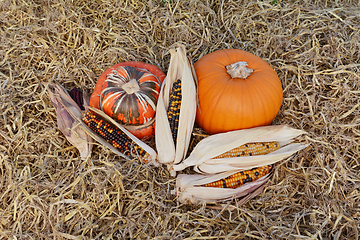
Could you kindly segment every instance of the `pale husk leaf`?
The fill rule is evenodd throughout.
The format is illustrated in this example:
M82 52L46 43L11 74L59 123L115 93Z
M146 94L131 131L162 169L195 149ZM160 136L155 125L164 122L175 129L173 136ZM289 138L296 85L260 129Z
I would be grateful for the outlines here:
M55 109L57 117L57 122L59 130L63 133L68 141L79 150L81 159L85 159L91 155L92 145L92 138L79 126L80 124L79 120L69 113L64 103L63 99L72 104L71 109L77 116L81 116L81 110L72 98L68 94L66 90L61 86L56 84L50 83L44 83L45 87L46 87L52 103ZM84 102L89 100L88 99L85 94L84 96Z
M156 120L155 131L155 135L156 147L158 154L158 162L165 164L172 162L173 159L175 159L175 146L172 139L170 126L168 123L167 114L167 110L168 100L166 102L166 98L168 99L168 94L164 94L167 90L169 85L173 85L171 83L167 84L171 79L168 75L165 79L161 89L157 104ZM174 62L172 60L170 64ZM172 57L173 60L173 54Z
M182 54L179 54L183 63L183 68L181 76L182 82L182 100L180 112L178 135L176 149L179 149L176 152L176 157L174 161L174 164L181 162L185 157L187 153L195 120L196 112L196 95L195 76L192 71L191 67L191 63L186 57L186 52L184 47L182 47L177 50Z

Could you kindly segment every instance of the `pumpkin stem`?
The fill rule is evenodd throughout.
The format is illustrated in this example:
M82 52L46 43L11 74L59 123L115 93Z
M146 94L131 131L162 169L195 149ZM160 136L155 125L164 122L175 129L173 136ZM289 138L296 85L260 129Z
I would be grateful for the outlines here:
M134 79L132 79L121 87L125 90L127 94L131 94L139 91L140 89L140 88L136 80Z
M247 62L244 62L240 61L226 66L227 72L231 77L232 78L236 78L245 79L251 75L251 74L254 70L246 67L248 66Z

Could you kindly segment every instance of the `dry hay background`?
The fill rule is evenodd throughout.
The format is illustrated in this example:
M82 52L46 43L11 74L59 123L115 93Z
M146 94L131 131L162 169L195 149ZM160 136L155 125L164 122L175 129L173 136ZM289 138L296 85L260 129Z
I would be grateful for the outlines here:
M186 1L166 0L134 1L100 1L2 0L0 6L0 239L214 239L359 239L360 211L359 115L360 111L360 50L359 35L360 9L357 1L272 1L200 0ZM91 92L99 75L107 68L118 62L136 60L155 64L166 73L169 62L169 49L179 43L184 43L193 62L206 54L219 49L236 48L247 50L267 60L278 73L284 88L283 106L273 124L285 124L308 131L307 141L311 146L286 161L276 165L275 174L262 194L234 211L208 209L204 206L190 206L177 203L176 197L170 194L175 182L164 167L155 168L140 164L136 161L126 161L101 146L96 146L90 159L81 162L78 151L72 147L57 128L55 112L41 83L47 81L59 83L67 88L78 87ZM237 204L235 200L227 204Z

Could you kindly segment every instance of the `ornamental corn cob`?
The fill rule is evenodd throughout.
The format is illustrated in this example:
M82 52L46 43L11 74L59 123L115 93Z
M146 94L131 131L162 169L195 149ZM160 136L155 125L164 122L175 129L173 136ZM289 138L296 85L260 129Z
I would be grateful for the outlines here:
M248 182L252 182L270 173L271 165L266 165L268 166L263 166L249 170L245 171L241 171L222 179L209 183L202 185L205 187L232 188L236 188ZM248 156L265 155L269 153L277 150L280 148L280 144L277 142L259 142L255 143L248 143L240 146L224 153L216 157L217 159L222 158Z
M148 158L149 158L149 154L136 143L121 130L111 123L107 121L93 111L88 110L83 118L84 123L92 130L99 135L119 151L127 156L138 157L144 162L146 163Z
M260 167L245 171L242 171L234 174L222 179L209 183L202 185L204 187L228 188L236 189L238 187L246 183L255 181L264 176L270 173L271 169L271 165L267 165L267 166Z
M177 138L178 132L179 122L181 103L181 80L177 79L173 84L170 94L168 107L167 114L168 119L175 147L176 147Z
M251 156L260 155L264 155L277 150L280 148L280 144L276 142L259 142L255 143L248 143L240 146L224 153L218 156L214 157L214 159L227 158L232 157Z
M157 105L155 133L155 140L157 152L157 160L161 163L166 165L171 175L175 176L176 173L173 169L174 164L180 163L186 156L190 142L196 114L197 93L196 84L196 76L191 61L186 57L186 48L182 45L176 49L170 49L171 58L167 76L161 89Z

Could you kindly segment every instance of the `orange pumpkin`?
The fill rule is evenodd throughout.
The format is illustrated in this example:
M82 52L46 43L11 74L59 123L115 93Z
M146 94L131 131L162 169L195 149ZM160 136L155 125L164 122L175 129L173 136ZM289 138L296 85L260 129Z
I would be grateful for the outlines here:
M153 65L134 61L136 62L127 62L116 64L108 69L100 76L90 99L90 106L103 110L106 114L125 126L129 126L129 131L141 139L146 138L149 134L153 136L155 123L153 120L155 115L158 96L160 91L161 85L166 75L157 67Z
M282 104L283 94L281 82L273 68L264 60L248 52L237 49L223 49L206 55L196 62L194 66L198 80L198 90L199 106L196 117L196 123L203 129L210 134L218 133L267 125L271 123L276 116Z

